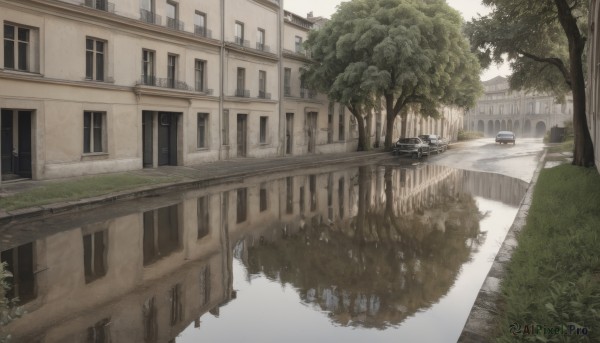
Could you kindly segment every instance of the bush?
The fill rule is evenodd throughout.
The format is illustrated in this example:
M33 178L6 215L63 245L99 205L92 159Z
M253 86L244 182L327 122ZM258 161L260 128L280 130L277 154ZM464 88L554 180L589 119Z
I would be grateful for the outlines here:
M458 141L462 141L467 140L482 138L484 137L484 134L482 132L474 131L465 131L459 130L458 135Z
M23 315L23 309L17 305L18 299L7 299L6 295L10 287L9 283L7 281L8 278L12 277L12 275L6 268L6 263L2 262L0 265L0 342L2 343L9 342L10 338L10 335L5 335L1 330L1 328L9 323L13 320Z

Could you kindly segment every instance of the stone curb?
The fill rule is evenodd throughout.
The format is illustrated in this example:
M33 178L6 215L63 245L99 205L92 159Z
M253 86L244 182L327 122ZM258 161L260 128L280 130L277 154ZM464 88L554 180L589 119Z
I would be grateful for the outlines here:
M15 220L29 218L46 216L47 215L97 207L105 204L147 196L163 194L183 189L207 187L212 185L233 182L240 182L245 178L253 176L257 174L271 172L283 172L300 168L311 168L320 167L325 163L329 164L356 161L381 155L388 154L388 152L375 152L373 153L363 154L356 156L350 156L317 161L283 161L286 163L276 166L267 165L255 167L250 170L242 172L225 172L218 176L211 176L204 178L144 187L107 194L94 197L71 201L50 204L8 211L4 211L0 210L0 229L5 225Z
M499 312L497 305L501 295L500 285L501 281L506 275L506 268L518 243L517 237L525 225L533 194L539 175L545 164L547 149L544 150L525 195L521 202L515 219L502 245L480 290L465 324L462 332L458 340L461 343L484 343L496 341L492 336L493 331L497 324L497 316Z

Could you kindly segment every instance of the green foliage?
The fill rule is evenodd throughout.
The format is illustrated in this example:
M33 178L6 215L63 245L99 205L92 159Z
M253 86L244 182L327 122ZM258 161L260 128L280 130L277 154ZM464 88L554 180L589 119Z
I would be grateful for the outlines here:
M459 130L458 133L458 141L462 141L476 139L485 137L483 136L485 135L481 132L475 131L467 131Z
M423 1L419 0L353 0L342 3L330 21L320 30L311 32L306 44L316 62L306 67L303 76L308 84L325 92L333 99L350 106L366 106L383 96L394 101L387 109L388 117L394 119L406 106L418 104L419 111L424 115L436 116L439 105L473 106L482 89L479 79L479 65L475 56L471 52L465 37L462 33L462 20L459 13L450 7L442 0ZM393 125L393 121L388 120L388 126Z
M505 58L510 62L513 73L509 79L511 88L517 90L533 90L555 94L559 100L564 100L564 96L571 90L571 81L570 60L568 48L568 38L559 20L558 12L555 1L488 0L484 0L484 5L493 6L493 11L489 15L477 18L466 24L466 31L483 67L487 67L492 63L502 63ZM582 33L586 31L587 21L588 1L582 0L571 0L569 4Z
M6 263L2 262L0 265L0 342L2 343L9 342L11 336L2 332L1 328L13 320L23 315L23 309L17 305L18 299L7 299L6 294L10 289L10 285L7 280L13 276L6 268Z
M576 341L595 342L600 341L600 256L597 248L600 241L597 224L600 220L600 177L595 169L578 168L570 165L563 165L558 167L543 170L536 185L534 196L525 227L519 236L519 244L508 267L508 274L502 285L505 308L500 317L498 330L500 333L499 342L513 342L515 338L511 334L508 329L512 323L537 324L548 326L567 325L573 323L589 329L588 337L561 335L547 335L537 338L541 340L564 342Z
M60 202L77 200L87 198L138 187L152 185L169 182L178 181L178 177L153 177L125 174L114 174L93 176L75 180L49 182L44 186L12 195L0 198L0 208L4 210L10 210Z

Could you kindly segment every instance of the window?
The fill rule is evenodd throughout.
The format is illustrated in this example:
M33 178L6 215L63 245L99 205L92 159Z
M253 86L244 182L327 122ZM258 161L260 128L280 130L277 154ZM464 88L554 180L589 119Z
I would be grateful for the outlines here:
M267 96L266 89L266 71L261 71L263 70L259 71L259 98L266 99L271 97L269 96Z
M171 326L174 326L182 321L183 317L183 303L182 299L183 295L182 285L179 283L173 286L169 291L169 298L171 302L170 311L170 318L171 318L170 322Z
M83 149L83 153L96 153L105 151L104 145L105 139L106 113L102 112L98 112L84 111L84 129L83 138L84 136Z
M106 274L107 235L107 230L103 230L92 233L83 236L85 282L89 283L102 277Z
M302 37L298 36L295 36L295 52L300 53L301 53L303 49L302 48Z
M205 85L205 66L206 62L202 60L195 60L195 75L196 91L201 92L206 92Z
M199 149L206 148L208 147L207 136L208 117L208 113L198 113L197 116L197 121L198 135L197 146Z
M154 12L154 0L141 0L140 9L140 20L141 20L148 23L155 24L160 24L160 20L158 19L161 17L156 16Z
M244 24L240 22L236 22L235 25L235 43L240 45L244 45Z
M178 204L149 211L143 213L143 265L147 266L154 263L160 259L168 256L180 248L180 229L179 208Z
M261 185L260 183L260 191L259 208L260 212L265 212L263 211L267 210L268 205L267 192L266 183L262 183Z
M195 27L194 28L194 32L199 35L206 37L207 37L207 33L206 24L207 24L206 19L206 14L201 12L196 11L195 13L194 22Z
M175 88L176 79L177 63L177 57L178 56L169 54L168 56L167 75L167 86L170 88Z
M264 29L258 28L257 33L257 49L262 51L266 50L265 47L265 31Z
M243 68L237 68L237 85L236 96L240 97L244 97L246 92L245 91L245 69Z
M8 24L4 24L4 67L8 69L14 69L24 71L31 71L30 61L31 41L31 30L28 28L20 27Z
M229 145L229 110L223 110L222 121L222 136L223 142L222 140L222 145Z
M167 27L178 30L183 30L183 23L179 19L178 7L178 3L171 1L167 1L166 8L167 23Z
M145 48L142 52L142 84L147 85L155 85L154 70L154 60L155 54L153 51L145 50Z
M292 214L293 212L293 177L286 177L286 214Z
M241 189L237 189L237 215L236 222L239 223L246 221L247 215L247 188L239 188Z
M291 69L289 68L284 68L284 95L286 96L290 96L291 94Z
M5 294L9 300L15 297L19 297L19 305L24 304L36 298L36 279L34 254L35 248L34 243L28 243L17 247L0 252L0 261L7 263L7 270L12 273L12 277L6 280L11 286Z
M106 42L90 38L86 38L86 79L100 81L104 81L105 49Z
M199 198L198 197L197 208L198 226L197 235L197 239L200 239L208 235L210 231L209 212L209 196L204 196Z
M261 144L265 144L267 139L267 131L268 117L264 116L261 116L260 119L260 142Z
M339 114L339 135L338 140L341 141L345 140L345 107L341 104L340 103Z

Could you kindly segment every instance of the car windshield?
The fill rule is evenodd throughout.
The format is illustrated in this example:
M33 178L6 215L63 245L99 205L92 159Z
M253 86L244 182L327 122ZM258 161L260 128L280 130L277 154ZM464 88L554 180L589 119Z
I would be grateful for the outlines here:
M499 134L498 137L501 138L512 138L513 136L513 134Z

